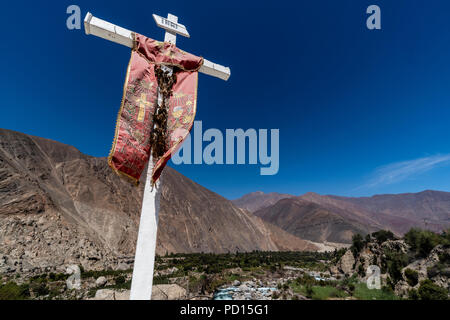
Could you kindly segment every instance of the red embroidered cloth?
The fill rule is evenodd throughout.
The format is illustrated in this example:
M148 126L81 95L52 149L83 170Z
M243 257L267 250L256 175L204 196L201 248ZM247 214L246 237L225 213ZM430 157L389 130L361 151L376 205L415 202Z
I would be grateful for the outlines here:
M109 164L113 170L130 178L137 184L150 156L151 147L150 140L150 133L153 126L152 118L157 101L157 89L158 85L154 70L155 65L165 65L175 67L177 79L176 83L173 87L173 94L169 101L168 119L167 126L168 135L166 141L167 149L164 155L153 167L152 178L153 183L157 181L163 169L173 153L179 148L191 129L193 124L196 111L198 72L203 63L203 58L184 52L171 43L157 41L135 33L135 44L131 53L131 57L128 67L124 86L122 102L118 116L114 141L108 160Z

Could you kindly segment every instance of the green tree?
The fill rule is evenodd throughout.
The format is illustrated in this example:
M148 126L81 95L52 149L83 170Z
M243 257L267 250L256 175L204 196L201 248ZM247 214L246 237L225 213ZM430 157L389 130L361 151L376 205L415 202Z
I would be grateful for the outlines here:
M117 277L116 277L115 281L116 285L121 285L125 283L126 281L125 277L121 275Z
M414 289L410 289L412 290L409 290L408 295L408 299L411 300L419 300L420 298L418 291Z
M376 240L378 243L382 243L388 240L394 240L395 238L394 234L390 231L386 230L379 230L379 231L372 233L372 235Z
M306 297L311 299L314 293L313 287L312 286L308 284L309 285L306 285L305 289L306 293Z
M408 256L405 254L391 250L385 250L383 259L382 264L382 269L386 270L389 274L392 280L393 284L397 283L398 281L402 279L402 275L401 271L408 263Z
M413 228L405 234L404 238L406 242L416 254L417 256L422 257L426 257L431 251L434 247L440 244L447 244L446 236L437 234L430 231L426 231L418 229Z
M409 285L413 286L417 285L418 281L418 272L409 268L407 268L404 272L406 279Z
M362 264L360 264L358 268L358 273L361 277L365 277L366 275L366 273Z
M356 257L359 252L363 249L364 245L364 240L361 234L354 234L352 238L352 243L351 250L354 256Z
M448 300L448 294L447 290L438 286L428 279L422 281L418 290L419 297L423 300Z
M14 282L13 283L12 281L0 286L0 300L22 300L30 298L29 285L26 284L18 285Z

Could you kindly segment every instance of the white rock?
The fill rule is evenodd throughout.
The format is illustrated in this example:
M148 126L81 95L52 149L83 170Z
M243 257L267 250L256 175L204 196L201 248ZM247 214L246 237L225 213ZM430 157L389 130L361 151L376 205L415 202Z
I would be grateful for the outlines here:
M102 286L106 284L107 280L104 276L100 276L102 277L97 278L96 282L95 282L97 286Z
M344 274L352 274L353 268L354 263L355 265L355 259L351 251L352 250L347 250L345 254L341 257L340 262L340 268Z
M125 263L120 263L117 268L117 270L124 271L129 269L129 266Z
M109 289L99 289L101 290L97 290L95 297L93 300L129 300L130 292L129 290L121 291L117 291Z
M152 300L174 300L185 299L187 294L186 290L182 287L176 284L163 284L159 285L154 285L152 288Z

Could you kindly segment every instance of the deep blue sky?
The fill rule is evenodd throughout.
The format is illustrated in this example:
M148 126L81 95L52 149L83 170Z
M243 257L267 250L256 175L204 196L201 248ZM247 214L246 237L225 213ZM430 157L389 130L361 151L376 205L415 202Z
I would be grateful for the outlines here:
M283 2L203 1L19 1L8 2L8 9L0 12L2 33L1 68L1 90L2 94L0 127L57 140L74 146L86 154L106 157L111 146L129 52L128 48L85 34L84 29L71 31L66 28L66 7L71 4L80 5L83 18L88 10L96 16L156 39L162 39L164 32L153 23L152 12L165 16L168 12L178 15L181 23L186 25L191 35L190 39L178 37L178 47L232 68L232 77L226 82L200 74L197 120L203 120L203 128L257 128L280 128L280 172L274 176L259 176L259 165L186 165L174 167L195 181L226 197L235 198L256 190L301 194L310 191L326 194L351 195L410 192L432 189L450 191L450 46L449 1L398 0L394 1L318 0ZM370 31L366 28L366 8L372 4L380 5L382 12L382 30Z

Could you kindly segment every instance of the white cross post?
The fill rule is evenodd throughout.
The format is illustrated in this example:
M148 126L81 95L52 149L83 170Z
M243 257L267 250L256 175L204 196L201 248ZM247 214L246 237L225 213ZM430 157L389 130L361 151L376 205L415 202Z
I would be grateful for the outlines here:
M151 178L153 166L153 160L150 156L146 177L139 229L135 255L134 266L131 287L130 300L151 300L156 245L158 217L160 206L160 200L162 188L161 176L152 189L151 184ZM91 13L87 13L84 22L85 30L86 34L92 34L103 38L133 48L133 41L132 32L95 17ZM176 44L176 33L188 37L190 36L184 25L178 23L178 17L169 13L167 18L160 17L154 14L153 17L158 26L166 30L164 41ZM230 73L230 69L204 59L204 63L199 71L206 74L220 78L224 80L228 80ZM162 101L162 96L158 90L158 104L161 105ZM172 72L172 68L165 67L166 71Z

